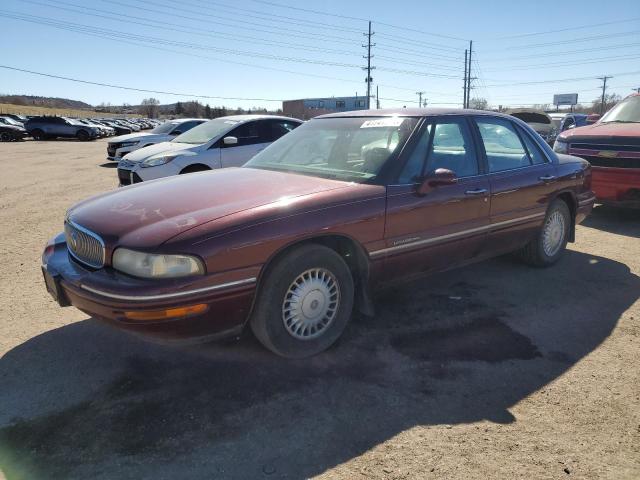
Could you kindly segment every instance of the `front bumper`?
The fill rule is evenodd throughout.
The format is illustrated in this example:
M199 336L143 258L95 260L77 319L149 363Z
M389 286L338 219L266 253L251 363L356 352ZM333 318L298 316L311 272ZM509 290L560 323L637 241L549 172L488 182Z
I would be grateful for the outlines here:
M85 268L69 256L63 234L59 235L47 246L42 267L46 287L60 306L74 306L89 315L118 328L161 343L197 343L217 338L238 335L242 330L250 312L254 296L258 269L253 268L225 274L214 274L194 279L180 279L160 281L134 278L120 273L107 267L97 270ZM154 312L159 310L191 306L198 304L206 304L207 308L203 313L164 320L131 320L125 317L125 312Z
M598 202L609 205L623 207L636 208L640 208L640 169L630 168L600 167L592 166L592 188L596 195Z

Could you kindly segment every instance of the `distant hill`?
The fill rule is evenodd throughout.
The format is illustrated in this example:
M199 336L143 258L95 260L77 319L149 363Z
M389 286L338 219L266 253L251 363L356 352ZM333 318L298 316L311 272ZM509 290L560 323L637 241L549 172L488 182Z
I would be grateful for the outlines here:
M35 106L51 108L82 109L92 109L95 108L91 105L81 101L63 98L22 95L0 95L0 103L24 106Z

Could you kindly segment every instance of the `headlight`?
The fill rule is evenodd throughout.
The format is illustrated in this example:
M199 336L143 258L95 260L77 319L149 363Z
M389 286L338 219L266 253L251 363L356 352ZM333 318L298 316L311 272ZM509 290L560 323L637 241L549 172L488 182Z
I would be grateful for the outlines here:
M120 271L137 277L148 278L175 278L196 275L205 275L205 269L202 261L195 257L186 255L174 255L152 254L130 250L125 248L117 248L113 254L112 261L113 268Z
M138 141L131 141L129 142L123 142L120 144L120 148L124 147L128 147L137 145L140 142Z
M161 155L156 155L148 158L141 162L140 166L143 168L159 166L168 163L180 155L169 155L159 154Z
M554 143L553 149L556 153L567 154L569 149L569 143L565 141L558 138Z

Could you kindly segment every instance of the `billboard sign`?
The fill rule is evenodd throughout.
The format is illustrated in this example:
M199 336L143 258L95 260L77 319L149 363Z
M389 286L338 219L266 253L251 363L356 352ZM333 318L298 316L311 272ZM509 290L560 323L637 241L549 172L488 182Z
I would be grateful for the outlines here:
M573 106L578 103L578 96L577 92L572 94L555 94L553 97L553 104L557 106L565 105L569 105Z

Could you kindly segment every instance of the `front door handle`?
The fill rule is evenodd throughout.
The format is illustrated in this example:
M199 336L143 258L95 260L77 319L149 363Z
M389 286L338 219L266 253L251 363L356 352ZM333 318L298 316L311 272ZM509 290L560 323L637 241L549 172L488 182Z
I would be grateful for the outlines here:
M539 177L539 181L540 180L546 183L549 183L556 179L556 177L552 175L547 175Z
M483 195L487 193L487 189L478 188L476 189L472 190L468 190L464 193L467 195Z

